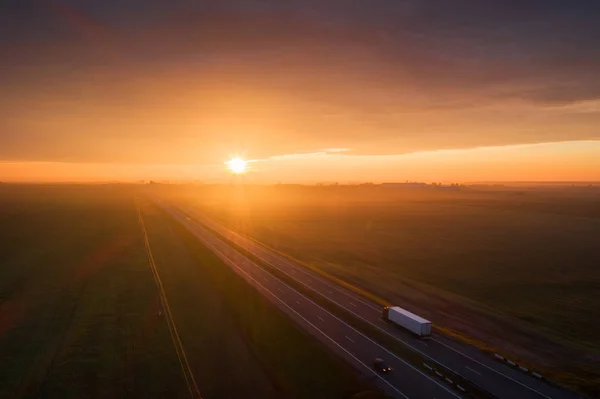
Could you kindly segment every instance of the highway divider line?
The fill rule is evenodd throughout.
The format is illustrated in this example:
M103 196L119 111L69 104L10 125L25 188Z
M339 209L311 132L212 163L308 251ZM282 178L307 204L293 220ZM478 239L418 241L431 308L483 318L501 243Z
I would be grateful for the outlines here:
M507 375L500 372L500 371L493 368L467 355L462 352L457 350L446 344L433 338L432 339L433 341L438 343L463 356L484 367L503 377L508 379L522 386L543 397L547 399L552 399L552 398L521 382ZM500 355L495 353L495 357L499 359L506 360Z
M355 313L349 308L332 299L300 280L298 280L285 271L260 256L249 252L254 256L264 263L277 270L303 286L323 297L327 300L335 304L339 307L345 310L357 318L370 325L390 337L400 342L420 355L441 366L451 371L451 372L468 381L469 379L458 372L440 362L413 346L409 343L399 338L359 315ZM221 240L216 235L212 234L216 239L221 241L225 245L229 245ZM388 353L393 353L386 348L384 348ZM396 358L401 359L398 355L393 354ZM327 312L331 314L328 310ZM369 338L369 340L374 341Z
M229 230L229 236L238 236L240 240L248 242L251 245L265 252L270 251L272 255L276 257L301 273L328 286L333 289L375 310L379 311L381 309L365 301L356 293L351 293L347 292L322 276L309 273L309 272L302 267L297 266L284 256L271 250L255 240L240 233L234 231L216 222L214 222L198 214L198 210L193 208L195 215L205 221L204 222L205 224L216 225L222 230ZM231 238L227 237L226 238L233 241ZM223 235L225 234L221 233L219 234Z
M304 298L315 306L319 308L358 334L398 360L411 368L454 396L460 398L456 393L450 390L445 386L439 383L426 374L375 341L341 319L298 291L277 277L273 275L271 276L286 287ZM211 233L202 226L196 222L196 226L203 230L213 237L217 241L224 245L229 247L230 246L215 235ZM251 263L268 273L270 273L254 262ZM210 244L206 243L205 239L201 238L203 242L204 242L212 249L215 247ZM241 256L245 258L244 255L236 251ZM434 362L439 363L434 360ZM184 213L180 211L180 213Z
M320 281L337 291L361 303L374 310L380 311L381 310L364 301L353 296L358 294L353 295L338 287L320 276L315 276L295 265L290 260L275 252L269 254L269 250L254 240L236 232L232 232L228 235L239 235L242 239L251 244L254 248L258 248L262 251L277 258L297 270L301 271L310 278ZM336 301L327 297L315 289L312 290L344 309L350 312L356 317L378 329L382 332L401 342L424 356L446 368L466 380L467 378L436 360L423 353L405 341L394 335L380 328L371 322L354 313L348 308L340 304ZM438 343L480 365L487 368L495 373L516 383L547 399L553 399L548 396L525 384L501 372L442 342L432 338L433 341ZM258 258L263 262L291 277L288 273L273 264L256 253L244 248L246 250ZM221 233L220 233L237 245L242 245ZM310 288L307 284L299 280L295 280L300 283ZM210 222L211 226L219 223ZM332 290L326 292L333 294ZM541 376L535 377L541 380ZM207 218L200 217L204 220ZM350 305L357 306L351 303Z
M257 254L243 248L263 262L285 274L291 278L347 311L353 314L354 316L376 328L385 334L393 338L407 346L423 356L449 370L464 379L469 380L458 372L420 351L407 342L392 334L369 321L358 315L348 308L336 301L331 299L302 281L296 279L288 273ZM514 382L547 399L552 399L552 398L521 382L497 370L442 342L432 338L433 341L442 345L501 376ZM289 260L278 254L273 251L273 255L293 268L300 271L311 278L316 279L316 277L296 266ZM321 278L320 281L339 292L351 298L355 297ZM262 246L249 238L240 235L253 245L256 249ZM373 309L375 309L372 305L368 304L361 300L357 300ZM236 245L240 245L230 238L221 233L226 239L233 241ZM231 231L230 235L240 234ZM218 224L211 221L209 224ZM262 251L266 252L265 248L261 248ZM206 220L206 218L200 216L201 219ZM328 293L333 294L329 290Z
M286 307L287 309L295 314L314 329L322 334L326 338L352 358L381 381L386 384L392 389L406 399L411 399L401 391L378 374L363 362L346 349L340 344L291 307L257 280L238 266L228 257L202 237L197 234L193 234L198 238L209 248L214 252L219 255L220 258L244 275L272 297Z
M192 399L202 398L190 365L173 318L163 285L158 272L151 249L147 232L137 201L136 207L138 218L144 241L146 251L150 268L156 284L162 306L165 312L167 324L170 334L187 387Z

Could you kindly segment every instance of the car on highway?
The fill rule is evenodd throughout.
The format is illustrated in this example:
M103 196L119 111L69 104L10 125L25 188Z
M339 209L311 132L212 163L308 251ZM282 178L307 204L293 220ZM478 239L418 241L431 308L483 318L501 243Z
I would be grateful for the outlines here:
M380 373L385 374L390 373L393 369L387 365L383 359L381 358L376 358L374 361L373 365L374 369Z

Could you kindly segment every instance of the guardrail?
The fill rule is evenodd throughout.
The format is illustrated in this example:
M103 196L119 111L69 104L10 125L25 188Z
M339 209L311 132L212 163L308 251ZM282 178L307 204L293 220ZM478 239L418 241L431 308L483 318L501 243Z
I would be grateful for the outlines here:
M494 353L494 358L499 361L505 362L506 363L513 368L517 369L540 380L544 380L545 378L540 374L541 373L535 372L524 366L517 363L517 362L507 358L497 353Z
M493 394L477 384L441 366L429 364L432 362L423 361L422 365L430 374L435 376L439 379L468 397L480 398L484 397L488 398L499 399L499 397Z
M477 384L459 374L448 369L433 359L425 360L419 353L408 347L403 346L400 349L396 343L379 334L363 322L338 306L327 300L323 300L319 295L313 294L285 275L268 265L263 261L228 238L201 222L200 223L208 230L230 244L232 247L245 256L269 269L277 277L289 283L296 289L304 293L329 310L335 312L337 316L343 318L353 326L363 332L369 331L371 337L399 356L403 354L403 359L418 367L420 362L434 375L445 383L451 386L462 394L472 398L485 399L500 399L499 397ZM182 212L185 216L190 217L186 212ZM347 319L352 317L352 321Z

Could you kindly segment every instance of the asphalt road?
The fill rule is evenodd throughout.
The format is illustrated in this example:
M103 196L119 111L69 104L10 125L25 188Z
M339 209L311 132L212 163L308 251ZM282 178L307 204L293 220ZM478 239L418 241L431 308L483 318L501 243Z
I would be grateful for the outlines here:
M421 398L454 399L462 397L450 387L408 363L351 326L267 271L240 253L200 224L172 206L159 202L162 207L243 278L294 320L307 331L360 370L378 386L393 397L417 399ZM391 374L381 375L373 370L373 360L378 357L384 358L394 370Z
M209 227L255 256L263 262L276 269L345 310L419 354L431 364L438 364L471 381L501 399L523 398L540 399L567 399L582 398L578 394L548 384L502 362L497 361L476 348L457 342L439 334L434 334L433 339L426 341L420 340L409 333L383 320L381 316L381 306L343 287L238 233L219 224L203 216L197 209L188 207L180 209L187 224L193 224L197 221ZM207 234L220 241L219 248L228 256L251 262L209 231L204 229L203 235L207 238ZM360 334L363 338L356 339L353 335L341 337L353 343L353 349L363 345L365 340L374 342L352 328L355 332L347 334ZM366 364L370 365L375 357L391 358L388 350L378 355L374 352L366 351ZM443 397L441 396L420 396L412 393L408 397ZM313 309L307 309L302 313L314 318L310 313ZM255 265L260 270L273 278L270 273ZM170 212L174 212L174 208L169 207ZM395 361L401 360L392 355ZM432 379L428 378L431 385Z

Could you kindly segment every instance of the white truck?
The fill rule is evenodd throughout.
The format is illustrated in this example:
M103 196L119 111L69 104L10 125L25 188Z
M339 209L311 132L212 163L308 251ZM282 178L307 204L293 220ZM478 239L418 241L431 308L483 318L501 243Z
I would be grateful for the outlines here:
M410 331L420 337L427 338L431 336L431 332L432 326L431 322L402 308L395 306L386 306L383 310L383 316L384 320L391 322Z

